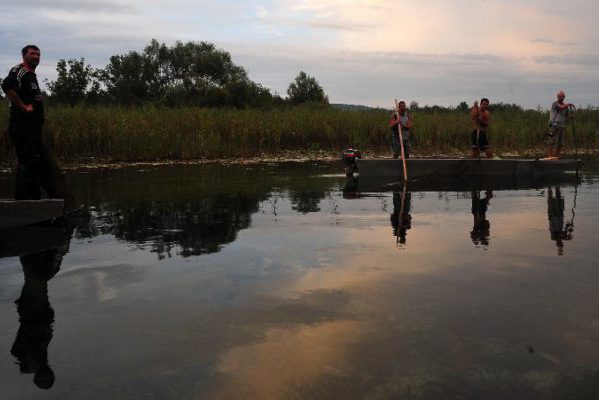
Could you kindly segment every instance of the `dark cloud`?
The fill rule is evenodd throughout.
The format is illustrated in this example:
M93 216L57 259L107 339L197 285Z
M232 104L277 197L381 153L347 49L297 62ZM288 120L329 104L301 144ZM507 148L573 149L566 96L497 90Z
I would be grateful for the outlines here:
M551 64L574 65L584 66L599 67L599 54L565 54L563 55L546 55L534 57L533 58L534 61L541 64Z

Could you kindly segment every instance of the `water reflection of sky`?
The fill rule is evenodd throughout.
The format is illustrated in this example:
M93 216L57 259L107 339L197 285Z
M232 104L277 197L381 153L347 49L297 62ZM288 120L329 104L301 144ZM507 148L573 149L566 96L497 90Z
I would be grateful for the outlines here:
M343 178L322 181L305 176L303 185L276 182L277 191L261 190L251 193L239 185L220 202L204 200L201 193L151 207L151 200L110 201L110 219L93 219L106 225L94 234L75 232L59 273L48 282L49 300L55 312L54 334L48 346L48 358L57 378L53 388L41 394L29 375L21 374L10 352L19 323L14 302L20 295L24 277L18 257L0 259L0 347L5 354L0 355L0 398L218 398L406 398L423 399L444 397L487 398L545 398L595 388L599 359L599 305L596 237L599 233L596 185L562 186L564 225L571 219L575 194L576 204L573 235L564 242L563 256L558 256L556 242L551 239L546 188L515 191L494 191L484 217L489 221L489 245L473 244L472 192L411 193L411 227L406 232L406 243L398 246L390 219L397 205L391 192L347 200L341 192ZM215 250L182 255L179 239L189 248L208 243L203 231L214 232L223 242ZM189 236L158 232L158 228L173 229L199 217L202 229ZM113 222L141 213L145 217L122 224ZM166 216L162 221L144 218L158 210ZM227 218L202 217L202 210L218 216L234 210ZM155 242L169 243L170 251L155 246Z

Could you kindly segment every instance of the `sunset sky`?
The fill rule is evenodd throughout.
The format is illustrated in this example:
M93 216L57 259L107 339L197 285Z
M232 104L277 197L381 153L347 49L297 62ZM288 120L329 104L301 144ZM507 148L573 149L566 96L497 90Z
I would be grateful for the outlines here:
M494 101L514 102L527 106L548 106L559 89L567 90L569 100L580 105L599 105L599 27L599 3L595 0L556 1L552 0L505 1L435 0L410 1L370 0L357 1L325 0L270 1L262 0L247 2L231 0L212 1L148 0L141 2L129 0L24 0L0 4L0 62L6 71L20 60L19 50L26 43L36 43L42 48L43 58L39 73L42 78L53 78L57 59L84 57L93 66L104 66L111 55L142 48L152 38L169 43L178 40L210 41L231 53L235 62L245 67L251 78L283 95L289 83L301 69L318 78L332 102L389 107L395 97L426 104L453 105L485 96Z

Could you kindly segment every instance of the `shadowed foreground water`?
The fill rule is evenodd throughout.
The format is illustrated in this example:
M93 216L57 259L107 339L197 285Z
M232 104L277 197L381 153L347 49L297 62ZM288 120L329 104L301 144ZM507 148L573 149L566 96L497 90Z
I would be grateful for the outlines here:
M589 159L582 183L576 187L574 177L558 182L533 182L531 188L510 189L510 185L482 182L441 187L414 185L388 192L366 191L367 183L345 179L338 164L213 165L134 168L71 173L70 180L77 198L86 204L81 216L63 223L1 232L0 257L0 399L465 399L595 399L599 394L599 171ZM0 175L0 194L10 196L10 178Z

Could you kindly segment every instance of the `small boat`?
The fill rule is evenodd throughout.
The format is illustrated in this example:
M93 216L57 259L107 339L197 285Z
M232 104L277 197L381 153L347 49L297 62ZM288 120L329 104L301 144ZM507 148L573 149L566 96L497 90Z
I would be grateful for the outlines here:
M512 177L529 177L533 178L560 175L569 172L578 173L583 161L576 159L542 160L528 159L460 159L456 158L440 159L411 158L406 160L408 176L410 180L418 178L450 178L482 176L486 178L491 177L507 178ZM367 159L355 158L355 167L360 177L382 177L402 180L403 175L402 159Z
M60 217L64 214L64 200L60 199L46 199L42 200L0 200L0 228L16 227L28 225L45 221Z

